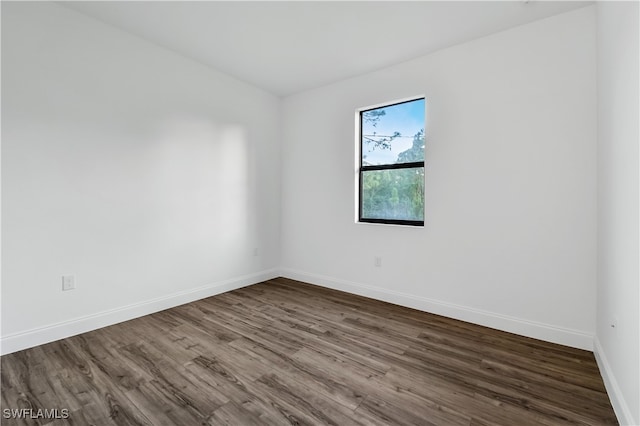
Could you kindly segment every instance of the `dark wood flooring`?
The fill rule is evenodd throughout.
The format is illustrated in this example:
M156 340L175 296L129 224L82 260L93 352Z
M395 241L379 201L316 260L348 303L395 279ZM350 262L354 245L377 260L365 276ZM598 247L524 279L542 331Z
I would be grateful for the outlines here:
M69 419L2 420L2 424L101 425L360 425L602 425L617 424L592 353L510 334L378 301L280 278L170 309L166 311L1 357L1 409L33 408L35 417L38 409L69 409Z

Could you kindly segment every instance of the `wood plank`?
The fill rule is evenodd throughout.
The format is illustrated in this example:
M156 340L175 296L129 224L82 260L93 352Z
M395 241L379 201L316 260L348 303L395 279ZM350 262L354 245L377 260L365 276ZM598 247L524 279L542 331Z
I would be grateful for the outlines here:
M613 425L617 423L592 353L503 332L383 302L286 279L278 278L105 328L1 357L1 408L70 409L70 419L53 420L3 419L2 425L174 425L178 424L231 425L330 424L343 425L456 425L460 426L533 425Z

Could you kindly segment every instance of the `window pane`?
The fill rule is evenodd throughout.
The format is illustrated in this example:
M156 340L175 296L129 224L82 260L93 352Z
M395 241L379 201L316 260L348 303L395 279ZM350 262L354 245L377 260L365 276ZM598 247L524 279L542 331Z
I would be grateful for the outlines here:
M415 168L366 171L362 171L362 219L376 219L411 220L420 221L424 220L424 167Z
M407 102L361 112L361 149L363 166L414 162L424 160L425 99L420 99L413 101Z

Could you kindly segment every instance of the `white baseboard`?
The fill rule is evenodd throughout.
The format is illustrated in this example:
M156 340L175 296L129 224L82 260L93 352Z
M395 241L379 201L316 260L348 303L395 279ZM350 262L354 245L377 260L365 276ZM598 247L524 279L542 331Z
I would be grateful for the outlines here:
M404 306L439 315L485 326L492 328L567 346L593 351L593 335L582 331L522 319L459 305L363 284L285 268L280 271L283 277L318 285Z
M0 354L3 355L54 341L140 317L173 307L271 279L279 276L278 270L271 269L218 282L197 288L109 310L42 327L0 337Z
M596 336L594 339L594 354L610 400L620 425L626 425L631 426L636 425L640 425L640 419L634 420L630 409L624 397L606 357L604 350Z

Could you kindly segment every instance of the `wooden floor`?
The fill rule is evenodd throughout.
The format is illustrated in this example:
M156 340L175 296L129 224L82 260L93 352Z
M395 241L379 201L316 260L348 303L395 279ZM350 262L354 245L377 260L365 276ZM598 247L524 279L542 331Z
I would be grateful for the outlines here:
M5 356L1 360L2 409L33 408L34 417L39 409L69 409L67 420L2 420L2 424L144 425L285 425L322 424L345 425L361 424L382 425L600 425L617 424L592 353L530 339L365 298L284 279L276 279L70 338Z

